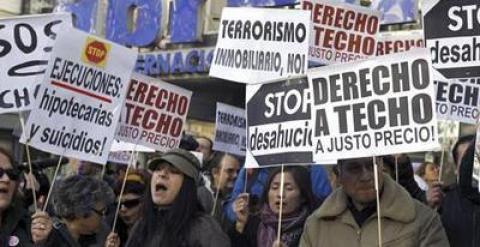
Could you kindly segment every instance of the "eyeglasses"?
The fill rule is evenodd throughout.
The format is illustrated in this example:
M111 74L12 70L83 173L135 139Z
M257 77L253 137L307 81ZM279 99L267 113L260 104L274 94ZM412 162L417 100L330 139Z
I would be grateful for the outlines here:
M139 205L143 198L141 197L139 198L138 198L130 200L126 200L122 202L120 202L120 207L124 206L124 207L128 209L133 208Z
M98 215L102 217L106 215L107 213L107 209L106 207L102 208L104 209L98 210L92 207L91 210L97 214Z
M18 170L14 169L8 169L0 168L0 178L4 176L5 173L9 178L11 180L15 180L15 181L19 179L20 173Z

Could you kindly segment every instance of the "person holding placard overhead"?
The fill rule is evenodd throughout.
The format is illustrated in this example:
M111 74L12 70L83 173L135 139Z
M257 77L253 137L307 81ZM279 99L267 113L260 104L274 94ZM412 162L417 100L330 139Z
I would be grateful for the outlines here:
M316 207L318 203L313 194L311 187L310 175L308 169L300 166L294 167L284 167L284 174L283 200L280 200L281 186L281 168L274 169L269 176L257 211L250 215L248 194L244 193L237 198L234 203L234 211L236 215L236 220L233 228L229 232L232 242L232 247L293 247L297 247L303 230L304 223L308 216ZM280 207L282 207L281 229L280 242L277 241L277 229L279 222Z
M321 207L316 210L307 220L300 243L301 247L357 246L364 247L378 246L378 232L376 198L373 157L342 160L338 161L339 182L341 186L325 200ZM449 243L439 217L436 212L411 197L409 193L387 175L381 172L383 164L381 158L377 156L376 161L379 167L378 182L380 193L380 211L382 227L381 236L383 246L394 247L448 247Z
M229 247L231 243L214 218L204 212L197 199L197 186L199 179L200 162L194 155L183 149L175 148L158 157L154 158L148 162L149 169L153 171L151 181L145 194L144 208L142 218L134 225L126 245L128 247L157 247L161 246L170 247L176 246L181 247L193 246L200 247ZM106 246L118 246L118 235L110 233Z
M17 246L28 247L33 246L29 232L30 222L27 211L24 206L22 200L18 197L17 192L21 171L14 165L13 160L9 152L0 148L0 246Z

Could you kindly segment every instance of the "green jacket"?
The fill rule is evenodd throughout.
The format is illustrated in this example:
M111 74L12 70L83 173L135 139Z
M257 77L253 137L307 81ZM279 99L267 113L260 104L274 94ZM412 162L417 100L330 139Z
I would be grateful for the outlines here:
M407 191L393 181L388 175L384 175L384 186L380 201L381 202L382 226L382 236L383 247L448 247L449 245L443 226L437 213L419 202L411 198ZM320 208L315 211L307 220L300 243L300 247L371 247L378 246L377 217L377 212L369 217L363 225L359 227L350 211L347 207L347 196L342 188L339 188L326 199Z

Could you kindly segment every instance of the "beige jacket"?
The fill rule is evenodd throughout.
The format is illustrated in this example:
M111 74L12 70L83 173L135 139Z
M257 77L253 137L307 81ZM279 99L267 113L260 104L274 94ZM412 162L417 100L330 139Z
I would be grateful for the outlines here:
M382 236L383 247L448 247L449 245L444 229L436 212L412 198L401 186L396 184L388 175L384 175L384 190L381 197L382 230L383 238ZM347 196L341 187L326 199L326 200L320 208L318 209L307 219L302 237L301 236L300 247L373 247L378 246L377 219L377 214L375 213L366 220L362 227L359 227L347 207Z

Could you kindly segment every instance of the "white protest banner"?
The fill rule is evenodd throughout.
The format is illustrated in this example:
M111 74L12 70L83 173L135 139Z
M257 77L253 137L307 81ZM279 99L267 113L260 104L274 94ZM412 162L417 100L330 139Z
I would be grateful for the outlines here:
M424 47L423 34L423 30L411 30L409 31L380 32L377 44L377 55L385 55L407 51L414 48L419 48Z
M128 89L125 102L116 134L116 138L123 141L149 147L161 151L166 151L179 146L181 138L182 131L185 124L191 98L192 92L183 88L164 82L160 80L142 75L137 73L133 73Z
M140 145L138 145L131 143L120 141L115 139L112 143L110 151L112 152L127 151L147 152L155 152L155 150L151 148Z
M480 77L480 5L478 0L464 0L460 1L442 0L423 0L422 10L424 23L424 33L427 47L431 50L433 66L446 78L463 78Z
M344 3L339 3L327 0L302 0L301 5L303 10L311 10L311 20L313 24L310 37L309 60L323 64L332 64L348 62L375 56L377 43L377 34L379 30L380 16L380 12L363 7Z
M103 39L75 29L69 28L58 35L43 81L39 88L34 107L31 112L21 142L28 142L35 148L58 155L104 164L106 163L117 125L131 73L134 67L137 54L132 50Z
M128 165L129 162L131 162L131 156L133 151L140 152L155 152L155 150L144 146L138 145L117 140L113 140L112 144L108 158L108 161L117 163L122 164Z
M247 85L247 94L246 98L247 114L247 147L245 167L252 168L285 164L312 164L312 127L310 124L311 112L310 108L308 83L305 77L288 79L270 83L251 85Z
M216 109L216 116L215 137L214 141L213 150L216 150L241 156L245 156L246 146L246 119L245 110L240 108L217 102Z
M368 60L339 65L335 65L313 69L307 73L309 83L313 93L312 100L312 126L314 126L313 140L315 161L330 160L337 158L353 158L392 154L402 152L418 152L432 150L439 147L438 140L437 120L434 108L434 89L429 51L424 48L419 48L403 53L381 56Z
M480 78L454 79L447 79L443 77L444 76L434 69L433 72L434 83L436 88L436 111L439 119L452 120L472 124L476 124L480 115L479 107L480 105Z
M310 29L309 12L300 10L245 8L236 8L223 8L216 47L210 69L210 76L245 83L257 83L276 79L285 78L289 75L298 75L306 73L307 65L307 57Z
M132 162L132 152L130 151L116 151L114 152L110 152L108 156L108 161L120 164L127 165L130 163L128 162Z
M34 100L33 94L35 90L41 82L50 57L54 41L59 31L72 26L71 15L66 13L26 16L4 19L0 19L0 113L15 112L32 109Z

